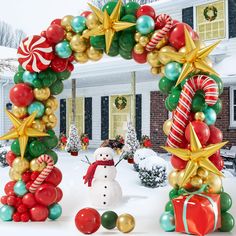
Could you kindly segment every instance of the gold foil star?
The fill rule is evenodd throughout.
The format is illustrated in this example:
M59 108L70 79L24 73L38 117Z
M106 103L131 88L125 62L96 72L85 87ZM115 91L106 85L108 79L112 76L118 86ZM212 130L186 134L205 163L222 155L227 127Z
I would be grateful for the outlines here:
M90 4L88 4L92 10L95 15L96 15L98 19L101 24L93 29L82 35L86 38L93 36L105 35L106 49L106 53L110 53L109 52L115 32L119 32L120 31L131 27L135 25L134 23L126 22L119 21L120 17L120 11L122 6L122 2L123 1L119 0L118 1L111 15L109 16L106 10L103 12L99 9Z
M215 43L211 45L205 47L201 49L195 45L195 44L189 32L186 28L184 28L185 36L185 43L186 51L185 53L181 52L159 52L159 53L169 57L171 60L176 61L183 64L182 71L177 81L176 86L180 84L186 77L187 75L197 69L202 70L200 71L207 72L213 74L218 75L213 68L212 68L207 64L206 59L208 56L220 42L219 40Z
M0 140L17 139L19 140L20 150L21 154L21 158L25 157L24 156L29 137L39 137L48 136L48 134L46 133L44 133L36 129L32 128L32 124L35 118L37 113L35 112L25 119L23 120L21 120L14 116L11 112L7 111L6 112L14 127L14 128L0 138Z
M227 143L228 142L223 142L216 144L210 145L204 148L202 146L197 136L191 123L190 124L190 150L186 149L167 147L161 147L164 149L174 155L185 161L188 161L183 178L180 183L181 187L188 183L191 177L195 175L199 167L202 167L215 174L220 176L224 176L223 175L208 158L213 155L213 154Z

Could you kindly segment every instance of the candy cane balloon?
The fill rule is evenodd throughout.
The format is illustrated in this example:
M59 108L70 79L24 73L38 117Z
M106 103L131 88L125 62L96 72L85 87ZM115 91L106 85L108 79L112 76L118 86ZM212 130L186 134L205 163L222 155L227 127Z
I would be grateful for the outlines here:
M37 160L38 163L41 164L44 162L48 165L43 169L43 170L32 184L29 189L30 192L33 193L38 189L38 188L44 181L51 172L53 170L54 166L54 162L52 158L48 155L41 155Z
M147 51L151 51L154 50L159 41L161 41L168 32L169 32L173 25L173 21L171 17L169 15L165 14L161 14L157 17L156 21L160 23L165 23L165 26L155 34L155 35L145 47Z
M173 117L173 122L167 141L167 145L171 147L180 147L181 142L182 142L185 131L185 129L188 124L191 107L192 100L197 90L203 90L205 93L205 101L209 106L213 106L217 102L219 94L218 91L218 87L215 81L211 78L205 75L195 75L186 82L182 90L179 100L179 102Z

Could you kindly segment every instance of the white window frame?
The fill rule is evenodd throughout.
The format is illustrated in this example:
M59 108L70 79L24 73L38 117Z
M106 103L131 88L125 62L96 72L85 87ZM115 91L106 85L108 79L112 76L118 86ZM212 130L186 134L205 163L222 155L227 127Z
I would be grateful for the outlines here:
M234 91L236 91L236 86L231 86L230 89L230 128L236 128L236 120L234 120Z

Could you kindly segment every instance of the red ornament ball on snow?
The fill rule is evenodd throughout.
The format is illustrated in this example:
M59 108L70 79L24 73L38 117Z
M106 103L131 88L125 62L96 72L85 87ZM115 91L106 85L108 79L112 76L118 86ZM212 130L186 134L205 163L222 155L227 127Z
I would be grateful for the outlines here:
M57 197L57 193L56 189L53 185L47 184L43 184L36 190L35 194L35 198L38 203L42 205L47 206L51 205L56 202Z
M210 132L210 136L208 142L210 144L216 144L222 142L223 138L223 135L220 129L213 125L211 125L210 127L209 125Z
M171 163L174 168L178 170L180 170L185 169L188 162L183 160L180 158L174 155L172 155L171 159Z
M141 6L137 11L136 16L138 19L140 16L147 15L153 18L154 21L156 16L156 15L155 11L152 7L147 5L145 5Z
M47 218L49 214L49 211L47 207L40 205L36 205L36 206L30 209L30 219L33 221L45 221Z
M77 229L81 232L85 234L91 234L96 232L99 228L101 224L101 219L100 215L98 211L92 208L84 208L78 212L75 218L75 222Z
M210 157L209 158L209 159L216 167L220 172L222 170L224 166L224 162L223 159L220 154L220 150L217 151L217 152Z
M191 123L198 138L202 145L205 145L209 139L210 135L210 130L207 124L201 121L193 121ZM185 136L188 142L190 143L190 123L186 128L185 132Z
M14 105L20 107L24 107L29 105L33 102L34 98L34 96L32 88L28 85L24 83L20 83L15 85L11 88L10 93L9 95L10 99Z

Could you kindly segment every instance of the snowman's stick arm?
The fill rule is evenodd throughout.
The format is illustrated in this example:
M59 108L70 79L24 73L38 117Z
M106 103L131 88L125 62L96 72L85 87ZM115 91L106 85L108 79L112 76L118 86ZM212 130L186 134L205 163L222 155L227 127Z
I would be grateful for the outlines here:
M125 155L124 156L125 152L123 151L119 159L119 160L115 165L115 167L124 159Z

